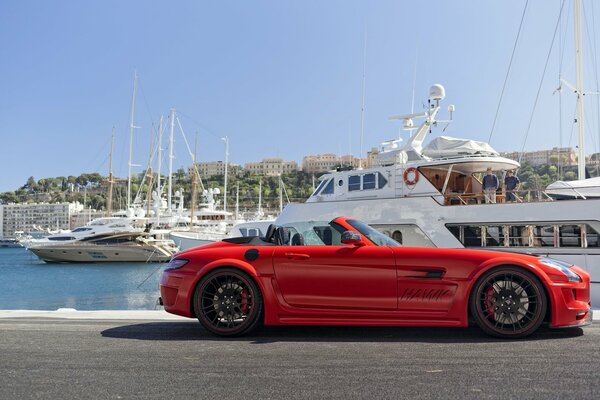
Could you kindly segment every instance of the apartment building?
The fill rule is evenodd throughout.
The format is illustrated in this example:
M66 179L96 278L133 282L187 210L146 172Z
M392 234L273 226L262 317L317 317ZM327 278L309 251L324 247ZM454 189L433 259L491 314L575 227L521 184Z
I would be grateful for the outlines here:
M296 171L298 170L298 164L294 161L286 161L280 158L266 158L261 161L257 162L252 162L244 164L244 169L253 173L268 176L277 176L286 173Z
M358 167L360 163L360 159L355 157L352 155L346 155L340 156L333 154L318 154L316 155L308 155L303 158L302 165L302 170L307 173L322 173L334 170L339 167L346 166Z
M562 165L573 165L577 164L577 154L573 148L569 147L563 147L561 148L555 147L549 150L545 150L522 152L504 152L500 153L501 156L518 161L521 156L521 163L526 163L535 166L550 164L556 164L560 156Z
M0 205L0 237L13 237L17 231L30 232L40 229L70 229L70 215L82 209L82 205L78 203L32 203L30 204L8 204Z

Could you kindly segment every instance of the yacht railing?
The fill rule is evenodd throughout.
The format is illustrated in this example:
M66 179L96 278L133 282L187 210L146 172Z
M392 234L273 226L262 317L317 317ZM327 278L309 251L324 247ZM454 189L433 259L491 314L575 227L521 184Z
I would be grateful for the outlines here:
M526 203L547 202L556 201L549 194L541 190L517 190L519 191L503 192L496 192L495 201L488 201L488 203ZM486 195L482 192L467 192L465 193L448 193L444 194L444 205L463 205L482 204L486 203Z

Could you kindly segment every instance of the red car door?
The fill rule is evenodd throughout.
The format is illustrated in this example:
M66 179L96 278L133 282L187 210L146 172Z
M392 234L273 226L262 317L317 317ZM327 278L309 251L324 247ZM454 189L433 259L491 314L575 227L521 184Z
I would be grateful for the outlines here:
M397 278L393 251L387 246L324 246L309 245L305 246L279 246L274 249L273 262L277 284L286 303L294 307L303 307L336 309L393 310L397 309Z
M457 271L469 271L467 260L461 260L459 265L447 255L438 253L438 249L401 247L393 247L396 259L398 280L398 310L412 312L416 311L423 312L446 312L451 308L458 292L460 293L458 282L467 282L468 272L461 272L457 281ZM454 265L453 271L448 270ZM463 297L468 298L462 293Z

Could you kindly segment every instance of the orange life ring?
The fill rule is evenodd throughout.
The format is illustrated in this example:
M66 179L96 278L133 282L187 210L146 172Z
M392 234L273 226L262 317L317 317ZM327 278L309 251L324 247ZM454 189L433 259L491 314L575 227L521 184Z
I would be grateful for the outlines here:
M406 169L405 170L403 174L403 179L406 185L411 186L413 186L417 184L419 180L419 175L420 177L419 171L414 167L410 167Z

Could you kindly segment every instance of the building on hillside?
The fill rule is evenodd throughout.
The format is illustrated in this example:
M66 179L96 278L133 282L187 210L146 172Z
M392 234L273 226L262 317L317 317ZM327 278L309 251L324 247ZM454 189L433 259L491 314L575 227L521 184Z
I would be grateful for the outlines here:
M70 216L76 212L82 210L82 205L78 203L33 203L25 204L8 204L0 205L0 237L13 237L16 232L33 232L39 230L54 230L61 229L66 230L70 228Z
M570 147L563 147L561 148L555 147L550 150L544 150L524 152L504 152L500 153L501 156L518 161L521 156L520 162L529 164L533 166L537 166L551 164L557 164L560 156L562 166L563 165L573 165L577 164L577 155L574 149Z
M225 162L221 161L207 161L202 162L198 162L197 165L200 177L203 179L225 174ZM238 173L241 168L239 164L228 163L228 174L234 174ZM192 172L190 167L190 173Z
M302 170L306 173L322 173L334 170L339 167L359 167L360 159L355 157L352 155L346 155L340 156L333 154L319 154L315 155L308 155L303 158L302 165Z
M280 158L266 158L262 160L263 161L246 163L243 169L252 173L257 174L268 176L277 176L286 173L293 172L298 170L298 164L294 161L286 161Z

